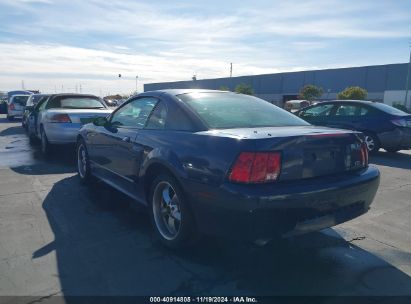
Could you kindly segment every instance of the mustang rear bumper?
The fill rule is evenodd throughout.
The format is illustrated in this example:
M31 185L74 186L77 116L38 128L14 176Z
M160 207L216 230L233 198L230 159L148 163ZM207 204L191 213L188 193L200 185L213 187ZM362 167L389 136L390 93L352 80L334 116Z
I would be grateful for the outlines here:
M379 183L379 171L374 167L370 166L358 172L335 176L329 176L289 182L282 182L260 185L242 185L228 183L217 189L203 184L188 182L184 182L199 229L203 233L250 240L269 238L281 235L285 237L323 229L349 220L367 212L375 196Z

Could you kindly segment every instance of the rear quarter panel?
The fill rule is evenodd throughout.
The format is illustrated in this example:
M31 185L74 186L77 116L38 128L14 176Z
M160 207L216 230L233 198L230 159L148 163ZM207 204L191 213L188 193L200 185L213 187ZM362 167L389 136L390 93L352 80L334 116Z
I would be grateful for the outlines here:
M182 179L188 179L205 184L216 186L220 185L225 179L230 168L240 151L254 150L255 145L252 140L242 140L224 137L213 136L195 133L174 131L141 130L138 135L138 141L145 144L142 166L140 172L140 177L144 176L148 168L154 163L162 163L170 167L171 170L177 174L177 178Z

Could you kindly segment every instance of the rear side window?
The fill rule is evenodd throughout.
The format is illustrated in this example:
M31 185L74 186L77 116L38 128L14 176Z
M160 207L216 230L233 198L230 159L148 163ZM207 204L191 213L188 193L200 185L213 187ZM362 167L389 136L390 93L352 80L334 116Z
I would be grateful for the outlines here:
M303 111L298 115L301 117L322 117L329 116L334 105L332 104L325 104L323 105L318 105Z
M359 116L359 112L360 108L354 105L339 105L337 109L335 115L338 116Z
M164 129L165 127L167 115L167 109L164 103L163 102L159 102L153 110L149 119L146 126L147 129Z
M364 106L358 105L339 105L337 109L335 115L338 116L348 116L352 117L367 116L373 114L373 111L369 108Z
M201 119L210 129L229 128L242 128L265 127L288 126L301 126L309 124L296 116L270 103L258 98L246 95L224 92L202 92L196 93L183 94L176 96L181 100L187 104Z

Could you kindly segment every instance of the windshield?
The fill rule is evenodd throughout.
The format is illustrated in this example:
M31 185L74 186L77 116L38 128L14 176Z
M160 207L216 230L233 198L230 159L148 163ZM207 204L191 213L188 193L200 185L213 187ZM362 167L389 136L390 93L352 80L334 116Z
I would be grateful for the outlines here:
M86 97L66 97L68 98L55 99L49 102L49 104L45 107L50 108L60 108L81 109L105 109L104 105L100 102L98 98Z
M268 102L258 98L246 95L222 92L212 93L194 93L178 95L177 97L187 104L194 112L196 112L209 128L213 129L230 128L243 128L266 127L293 126L303 126L309 124L296 116Z
M380 110L381 110L389 114L394 115L403 116L410 115L405 112L396 108L393 107L386 104L380 103L373 103L373 106Z

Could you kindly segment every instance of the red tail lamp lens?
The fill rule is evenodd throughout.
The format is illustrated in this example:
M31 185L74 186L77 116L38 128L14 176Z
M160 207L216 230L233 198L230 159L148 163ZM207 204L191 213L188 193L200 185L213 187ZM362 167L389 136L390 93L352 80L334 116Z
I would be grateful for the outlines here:
M239 155L232 169L229 177L230 181L234 182L243 183L263 183L277 180L279 176L281 168L281 154L278 152L244 152Z
M50 117L50 122L61 123L71 123L70 117L66 114L55 114Z

